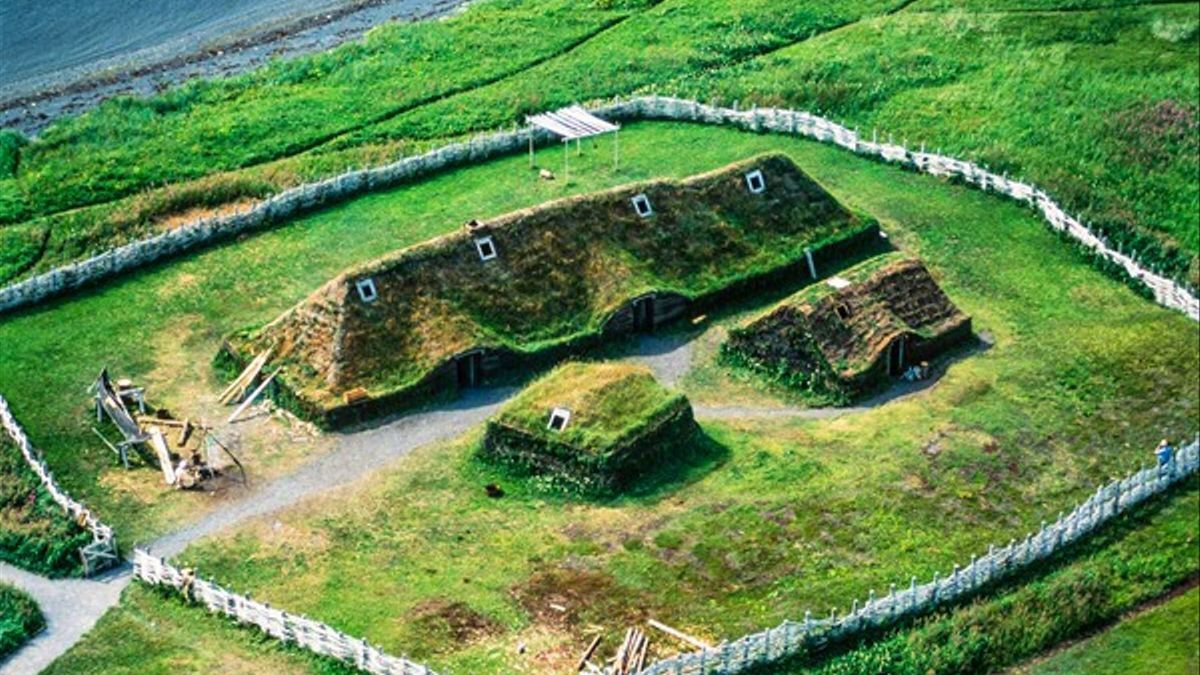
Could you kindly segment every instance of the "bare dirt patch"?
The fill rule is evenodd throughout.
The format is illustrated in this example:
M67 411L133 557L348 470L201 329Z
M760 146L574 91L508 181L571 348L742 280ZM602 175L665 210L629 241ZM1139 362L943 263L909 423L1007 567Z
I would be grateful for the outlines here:
M418 604L413 610L413 620L424 633L443 635L455 643L465 643L498 634L503 630L502 626L492 619L474 610L465 603L441 597L435 597Z
M590 624L601 624L609 626L623 626L643 623L650 614L649 608L635 605L629 601L634 594L620 586L612 576L606 573L588 570L553 568L538 571L523 583L511 589L513 596L521 607L528 612L536 623L573 632Z

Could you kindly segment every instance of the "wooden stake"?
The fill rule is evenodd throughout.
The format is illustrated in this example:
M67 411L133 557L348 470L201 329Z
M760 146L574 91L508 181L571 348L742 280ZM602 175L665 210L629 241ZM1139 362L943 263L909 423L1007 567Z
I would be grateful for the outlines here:
M191 434L193 429L190 418L186 418L181 426L179 436L177 443L178 446L183 447L187 442Z
M582 671L589 660L596 650L601 640L602 635L598 634L591 642L589 646L580 658L577 664L576 672Z
M653 619L647 621L648 625L699 649L712 649L711 645L708 644L699 639L673 628Z

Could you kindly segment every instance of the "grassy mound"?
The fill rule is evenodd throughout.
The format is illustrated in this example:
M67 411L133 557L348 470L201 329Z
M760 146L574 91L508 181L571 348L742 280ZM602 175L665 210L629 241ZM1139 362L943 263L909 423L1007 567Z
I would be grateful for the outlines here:
M0 661L16 650L26 641L45 627L45 620L35 601L24 592L0 582Z
M762 372L795 388L843 400L864 391L887 376L892 349L901 348L904 364L912 364L936 355L970 335L972 321L949 300L922 263L892 252L858 264L827 283L811 285L733 331L722 352L728 362Z
M476 347L514 359L574 348L601 335L607 321L635 298L653 292L702 303L775 274L786 274L803 264L805 248L816 249L870 235L874 227L849 212L784 156L776 154L757 157L681 181L660 180L630 185L518 211L393 254L341 274L257 333L235 336L230 345L243 357L272 345L288 387L311 418L325 419L330 410L342 406L342 393L363 386L373 398L429 392L450 375L444 368L454 356ZM498 257L482 262L473 241L485 235L492 238ZM761 169L768 189L762 194L748 191L744 173ZM655 215L638 217L629 200L642 192L648 196ZM379 296L372 302L361 301L355 284L371 278Z
M486 458L561 480L573 489L591 493L608 493L637 477L656 460L666 456L683 441L693 437L696 427L687 397L661 387L646 367L615 363L595 364L567 363L533 383L488 422L483 454ZM550 428L552 412L558 409L569 410L570 416L560 431Z

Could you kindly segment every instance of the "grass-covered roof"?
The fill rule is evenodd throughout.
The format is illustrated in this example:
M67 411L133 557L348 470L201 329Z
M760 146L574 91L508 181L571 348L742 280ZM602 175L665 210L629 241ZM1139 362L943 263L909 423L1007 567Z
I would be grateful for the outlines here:
M923 264L898 252L892 252L871 258L840 273L834 278L804 288L731 332L730 348L762 367L772 368L773 364L790 363L792 367L829 368L838 378L849 379L862 375L877 365L893 341L903 334L930 341L969 327L970 318L960 311L943 291Z
M547 441L565 444L585 453L600 455L654 427L660 419L688 403L686 397L661 386L646 367L625 363L593 363L569 362L556 368L527 387L497 414L495 421ZM570 410L570 420L562 431L552 431L547 423L554 408Z
M337 405L341 392L363 385L376 397L413 385L453 356L476 346L530 353L598 332L606 319L628 301L651 290L696 297L799 261L805 249L845 238L866 225L781 154L767 154L682 180L647 181L521 210L484 222L474 233L463 230L394 253L341 274L257 334L233 343L249 352L273 345L288 384L305 399L326 406ZM494 260L481 261L473 239L490 235L498 254ZM649 197L655 215L644 219L635 212L629 200L642 192ZM744 174L759 169L765 177L766 191L758 195L748 191ZM368 304L359 299L355 283L372 278L379 297Z

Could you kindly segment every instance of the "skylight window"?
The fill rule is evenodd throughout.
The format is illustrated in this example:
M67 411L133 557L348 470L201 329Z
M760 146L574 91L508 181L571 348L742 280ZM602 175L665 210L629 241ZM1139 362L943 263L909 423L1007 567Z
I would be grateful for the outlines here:
M356 289L362 301L366 303L372 303L378 298L377 289L374 282L370 277L365 279L361 279L356 282Z
M637 214L643 218L651 216L654 213L649 199L644 193L634 196L631 200Z
M758 194L764 192L766 188L765 179L760 169L746 173L745 178L748 188L751 193Z
M566 427L571 417L571 411L565 408L557 407L551 411L548 424L548 428L552 431L559 432L563 431Z
M497 251L492 237L489 236L475 239L475 245L481 260L486 261L491 260L497 257Z

